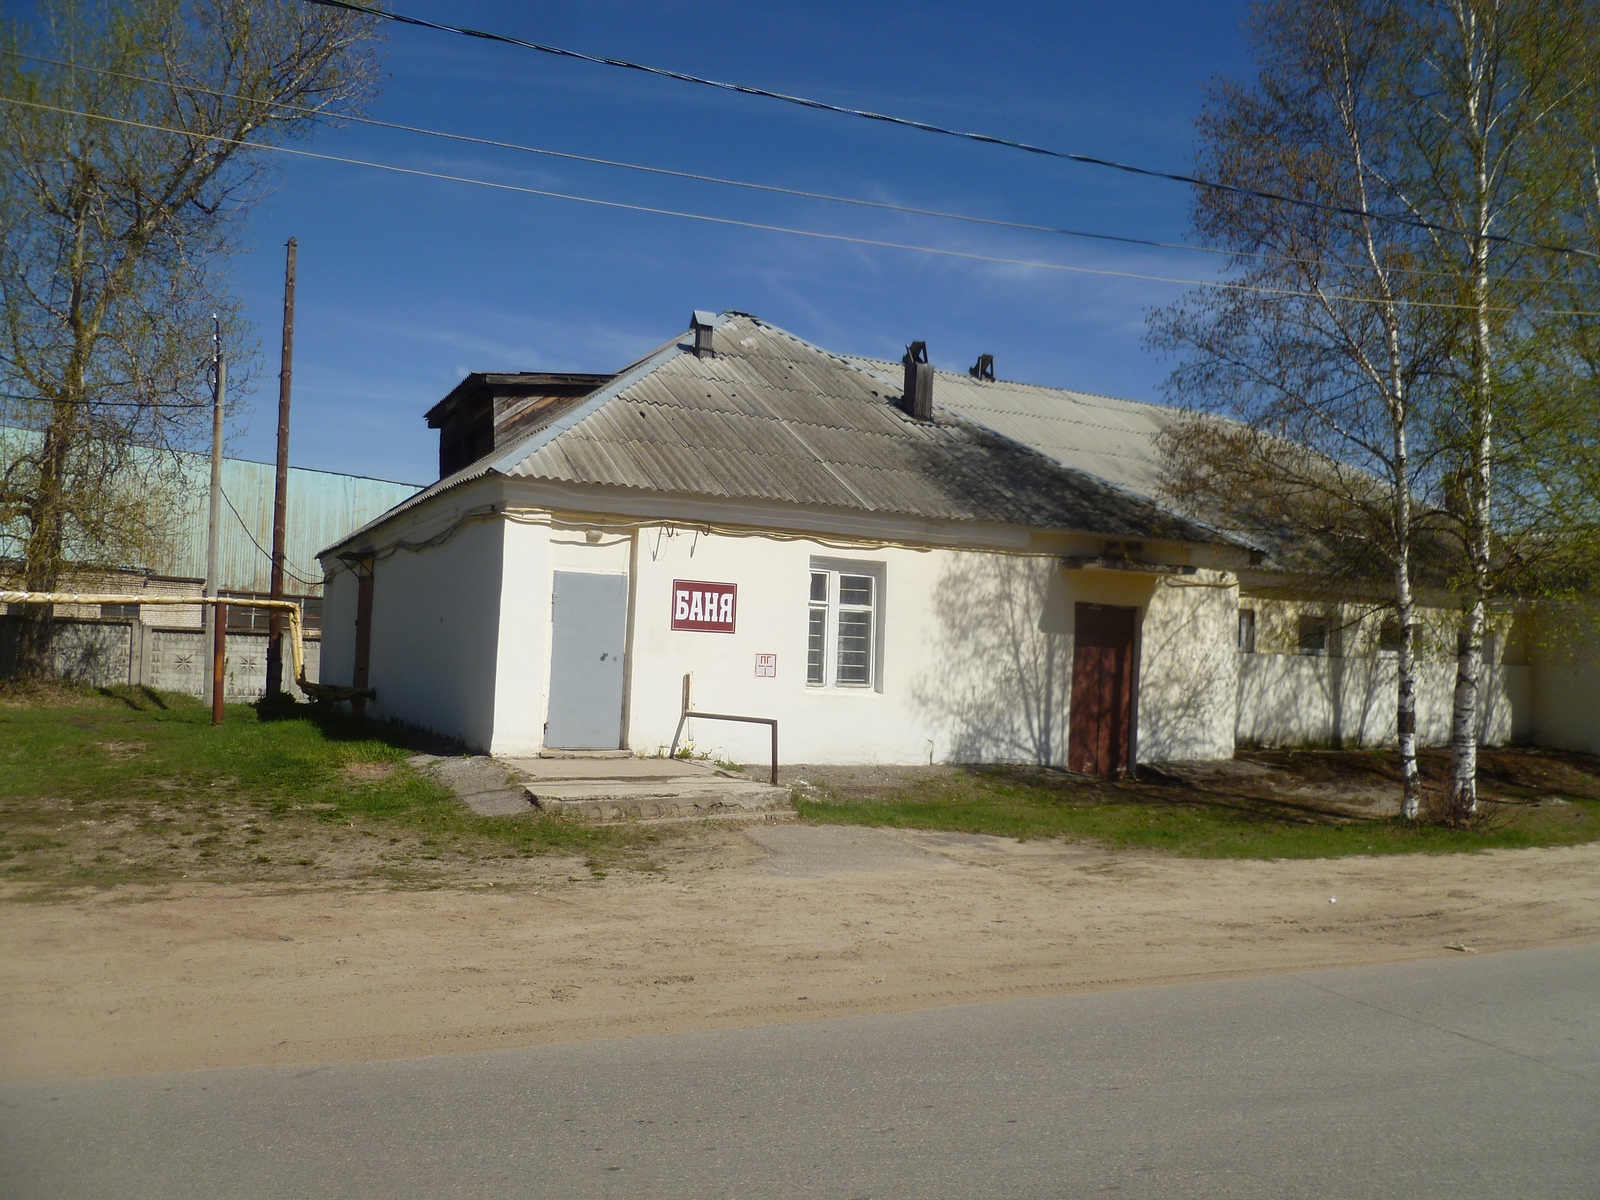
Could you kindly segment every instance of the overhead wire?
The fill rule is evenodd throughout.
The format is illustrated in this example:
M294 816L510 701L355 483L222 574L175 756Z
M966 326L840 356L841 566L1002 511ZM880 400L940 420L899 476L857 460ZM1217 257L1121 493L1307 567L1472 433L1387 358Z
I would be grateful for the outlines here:
M1449 310L1476 311L1475 306L1449 302L1328 294L1287 287L1272 287L1224 281L1192 279L1001 256L759 222L676 209L631 203L434 171L189 130L40 103L2 95L0 102L199 140L246 147L308 159L357 166L416 177L434 179L621 210L830 241L991 263L1113 278L1301 298L1327 302L1384 305ZM1570 310L1535 310L1542 315L1600 317L1600 311ZM1512 308L1492 306L1488 311L1511 312Z
M1267 252L1234 250L995 218L814 191L625 161L428 128L282 101L264 101L270 108L462 143L699 182L898 213L1091 240L1262 261L1305 264L1306 258ZM9 50L0 50L8 56L84 72L202 94L222 99L250 101L250 97L193 84L159 79ZM1448 272L1393 266L1392 273L1411 276L1451 277ZM1495 282L1536 283L1543 282L1501 277ZM1349 267L1354 264L1330 259L1336 265Z
M83 398L58 398L7 392L0 392L0 399L5 399L48 404L64 404L91 405L98 407L154 408L165 409L208 409L212 407L211 402L165 401L120 401Z
M229 508L237 519L245 535L260 553L271 563L274 556L256 540L247 523L224 490L220 494ZM298 582L312 586L320 586L323 581L319 579L315 580L307 578L289 567L286 554L283 565L283 570Z
M388 21L490 41L570 59L641 72L650 75L739 94L775 100L803 107L912 129L1156 179L1180 183L1204 189L1309 208L1323 212L1373 220L1466 239L1480 238L1487 241L1541 251L1600 259L1600 254L1576 247L1528 241L1502 234L1486 233L1477 235L1435 222L1318 201L1177 172L1148 168L1095 156L1049 148L1009 138L940 126L919 120L849 107L754 86L723 81L617 58L589 54L492 32L423 19L344 0L303 0L310 4L353 12Z

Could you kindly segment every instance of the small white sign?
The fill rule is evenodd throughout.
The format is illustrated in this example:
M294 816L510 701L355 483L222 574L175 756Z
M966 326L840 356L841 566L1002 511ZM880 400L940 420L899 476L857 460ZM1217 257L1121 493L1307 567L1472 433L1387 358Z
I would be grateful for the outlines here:
M777 674L777 654L756 654L755 677L775 678Z

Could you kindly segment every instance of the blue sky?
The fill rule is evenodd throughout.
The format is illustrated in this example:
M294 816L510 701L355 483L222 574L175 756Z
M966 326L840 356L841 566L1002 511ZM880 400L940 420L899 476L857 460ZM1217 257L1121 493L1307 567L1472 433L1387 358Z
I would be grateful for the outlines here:
M908 340L926 339L936 365L963 370L982 352L994 353L1001 377L1154 400L1169 367L1143 348L1145 316L1182 287L816 240L285 158L273 191L252 215L232 274L263 347L255 396L247 396L229 450L255 459L272 457L283 242L298 237L299 275L292 453L293 464L425 483L436 476L436 439L421 415L469 370L613 370L685 328L692 308L747 310L831 349L897 358ZM1191 159L1193 119L1210 78L1247 72L1242 3L1017 4L905 3L550 2L394 0L401 12L1157 167L1184 170ZM990 217L1170 240L1184 237L1190 193L1181 186L801 109L429 31L390 26L383 89L368 110L373 117L572 152ZM1195 278L1215 269L1204 255L1091 242L773 196L349 125L318 132L313 150L602 198L855 236L1102 269Z

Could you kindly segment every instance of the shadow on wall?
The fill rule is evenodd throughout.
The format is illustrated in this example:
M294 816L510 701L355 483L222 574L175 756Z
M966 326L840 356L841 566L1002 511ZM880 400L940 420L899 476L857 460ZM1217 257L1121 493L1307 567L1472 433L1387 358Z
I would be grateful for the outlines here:
M1316 745L1358 747L1388 746L1396 743L1397 662L1390 656L1352 658L1245 653L1240 655L1238 740L1244 744L1270 746ZM1479 737L1485 745L1503 745L1514 739L1517 711L1528 712L1532 684L1526 667L1488 666L1485 670L1479 717ZM1434 746L1448 744L1455 675L1454 663L1422 663L1418 665L1417 732L1421 745Z
M1230 586L1155 585L1141 622L1137 758L1141 761L1166 761L1231 757L1233 749L1237 675L1232 629L1237 620L1237 602Z
M936 587L933 603L937 631L929 656L933 664L911 683L910 697L940 734L948 762L1015 762L1049 766L1065 761L1072 660L1071 618L1055 561L1001 557L981 559L965 556L950 563Z
M130 677L130 628L129 623L74 619L52 621L52 643L55 679L87 686L104 686L129 683ZM9 616L0 619L0 677L8 677L16 672L18 639L21 617Z

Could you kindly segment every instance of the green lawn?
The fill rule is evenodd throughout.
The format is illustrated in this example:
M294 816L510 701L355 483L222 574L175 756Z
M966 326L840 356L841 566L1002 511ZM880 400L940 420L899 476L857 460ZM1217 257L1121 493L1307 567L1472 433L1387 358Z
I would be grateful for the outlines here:
M1365 854L1436 853L1569 844L1600 839L1600 760L1510 750L1486 755L1484 816L1466 829L1383 818L1354 817L1304 801L1299 795L1342 777L1349 786L1372 789L1372 777L1385 778L1388 756L1358 751L1345 753L1256 755L1282 768L1266 779L1186 786L1174 781L1094 782L1060 773L1020 768L980 768L935 772L907 786L856 788L838 780L816 786L796 803L802 818L814 822L858 824L989 834L1023 839L1056 837L1120 848L1150 849L1200 857L1265 858L1320 858ZM1436 776L1443 768L1442 756L1430 755L1427 765Z
M211 727L208 709L192 698L132 688L64 689L0 696L0 879L87 884L166 879L289 880L369 876L423 882L456 868L492 859L552 853L581 855L597 870L605 862L635 853L651 839L639 830L542 817L486 818L470 814L444 787L408 768L404 731L290 704L266 715L249 706L228 706L223 727Z

